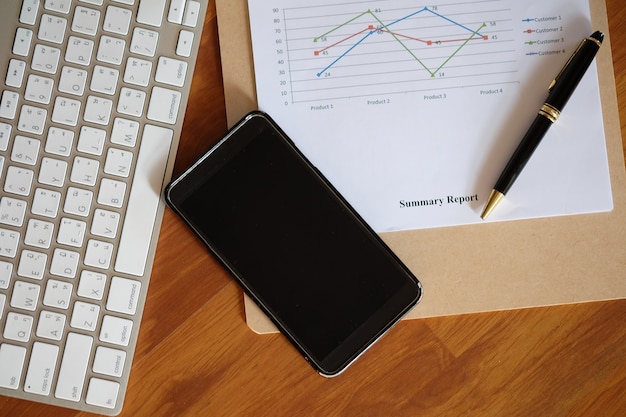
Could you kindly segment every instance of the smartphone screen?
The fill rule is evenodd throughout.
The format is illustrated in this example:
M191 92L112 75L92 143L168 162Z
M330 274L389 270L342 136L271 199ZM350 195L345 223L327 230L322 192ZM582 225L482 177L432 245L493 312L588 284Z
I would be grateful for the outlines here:
M171 184L166 191L168 203L193 229L251 297L319 372L329 376L339 373L415 305L421 297L421 286L413 275L328 182L297 149L293 143L267 115L256 111L246 117L200 160Z

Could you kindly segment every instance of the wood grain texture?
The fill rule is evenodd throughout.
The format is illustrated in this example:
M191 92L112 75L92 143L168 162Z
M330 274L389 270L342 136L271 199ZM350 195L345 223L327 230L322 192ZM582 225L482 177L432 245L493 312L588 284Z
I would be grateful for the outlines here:
M626 300L408 321L400 323L341 376L330 380L317 376L281 335L255 335L245 324L240 290L181 222L168 210L165 217L130 383L122 416L488 416L548 416L553 417L626 416ZM226 129L224 97L221 81L215 7L211 2L175 171L180 172L217 140ZM607 0L622 131L626 133L626 47L626 6L622 0ZM84 416L88 414L0 397L0 416Z

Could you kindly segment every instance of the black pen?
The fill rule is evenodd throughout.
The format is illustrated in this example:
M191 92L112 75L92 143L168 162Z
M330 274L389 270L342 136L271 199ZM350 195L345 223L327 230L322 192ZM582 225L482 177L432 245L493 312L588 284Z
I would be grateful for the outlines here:
M604 36L602 32L596 31L590 36L583 39L573 54L562 69L549 86L549 94L545 102L541 107L538 114L505 167L494 187L481 215L485 220L502 199L523 169L549 128L558 118L565 105L583 77L594 58L602 43Z

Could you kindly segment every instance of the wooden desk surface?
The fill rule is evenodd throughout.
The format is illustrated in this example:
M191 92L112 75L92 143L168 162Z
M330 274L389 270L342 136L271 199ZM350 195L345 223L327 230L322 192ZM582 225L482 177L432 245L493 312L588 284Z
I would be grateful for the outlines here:
M317 375L281 335L255 335L245 324L240 290L184 225L168 210L165 217L130 382L122 416L446 416L605 416L625 416L626 405L626 300L620 301L407 321L399 324L340 377L328 380ZM213 143L226 129L226 124L214 2L211 2L175 172L180 172ZM626 133L626 47L626 7L622 0L607 0L622 131ZM0 416L82 416L87 414L0 397Z

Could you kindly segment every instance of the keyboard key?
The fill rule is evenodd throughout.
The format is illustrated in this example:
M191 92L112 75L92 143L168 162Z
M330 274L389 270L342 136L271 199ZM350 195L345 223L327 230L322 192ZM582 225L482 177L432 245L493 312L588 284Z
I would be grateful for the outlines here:
M68 246L77 247L81 247L83 243L87 227L86 222L70 218L62 218L59 227L59 231L57 237L57 242Z
M65 160L60 160L44 157L41 162L40 171L38 181L42 184L58 187L62 187L65 183L65 177L67 170L68 164Z
M108 36L102 36L96 57L98 61L104 62L115 65L121 65L124 54L126 42L121 39Z
M2 95L0 102L0 117L8 119L14 119L17 111L19 100L19 94L11 91L5 90Z
M184 14L183 25L191 27L195 27L198 23L200 7L200 3L196 1L190 0L187 4Z
M58 213L58 209L61 198L61 193L56 191L52 191L42 188L38 188L35 190L33 202L31 209L32 213L34 214L51 218L55 218Z
M158 41L158 32L150 30L144 28L136 27L133 32L133 36L131 42L131 52L142 55L152 57L155 55Z
M43 249L48 249L50 246L54 229L54 224L50 222L46 222L41 220L32 218L28 222L26 233L24 239L24 243L27 245L37 247Z
M165 11L165 6L166 0L141 0L139 4L139 8L137 14L137 22L151 26L160 27L162 23L162 19Z
M89 190L86 190L73 187L68 187L65 203L63 209L66 213L84 217L87 217L89 214L93 197L93 192Z
M33 346L25 381L24 388L26 392L42 395L49 395L52 384L52 379L56 366L56 362L60 348L57 346L39 342L35 342Z
M112 207L121 208L125 200L126 187L126 183L106 178L101 181L101 185L97 199L98 203Z
M124 82L135 85L140 86L147 87L151 79L152 62L133 57L128 57L126 68L124 74Z
M112 32L117 34L124 35L128 34L130 26L132 16L131 11L125 8L118 7L114 6L108 6L107 8L106 15L104 20L103 29L108 32Z
M2 335L5 339L26 343L30 338L30 332L33 325L33 318L29 315L11 312L8 312ZM12 305L12 307L18 307Z
M70 10L71 0L46 0L44 6L45 9L61 13L68 14Z
M0 345L0 368L2 371L0 374L0 387L14 390L18 389L26 355L26 348L5 343Z
M64 66L61 71L61 75L58 88L60 92L71 94L77 96L81 96L84 94L87 77L87 71L67 66Z
M104 168L105 173L116 176L126 178L130 175L133 157L133 153L132 152L114 148L109 148Z
M29 165L34 165L36 164L40 146L40 141L32 138L16 135L14 141L11 157L12 161L23 163ZM24 106L22 110L23 111L28 106Z
M30 311L35 311L39 297L41 286L21 281L16 281L10 303L11 306L15 308ZM14 337L8 337L6 334L6 327L5 330L5 336L14 340L24 341L28 341L30 334L30 330L33 319L31 316L17 314L13 317L13 321L7 319L7 326L12 322ZM22 333L22 329L28 329Z
M47 258L46 254L28 250L23 250L20 259L18 267L17 275L27 278L42 280L46 271Z
M95 92L110 95L114 95L116 91L119 74L119 70L106 67L98 65L97 64L94 68L92 76L92 80L90 85L90 89Z
M74 160L70 177L70 181L79 184L90 186L95 186L98 177L99 165L99 161L93 159L77 156Z
M70 323L71 327L87 331L94 331L97 326L100 308L98 305L77 301L74 305L72 316Z
M181 30L179 36L176 49L176 55L184 57L190 57L192 52L193 43L194 37L194 33L190 31L185 30Z
M61 53L60 49L39 44L37 44L34 49L31 66L35 70L50 74L56 74Z
M186 0L172 0L168 13L168 21L177 24L181 24L183 20L184 10Z
M141 283L138 281L117 277L112 277L109 293L109 297L106 306L107 310L131 315L135 314L137 305L139 299L141 287Z
M84 384L90 356L93 338L85 335L74 333L69 333L67 339L59 373L55 394L56 398L63 399L76 402L80 401Z
M116 271L139 276L143 275L149 250L152 232L154 227L154 218L160 202L160 197L163 184L163 176L173 135L172 131L168 129L151 125L146 125L144 131L136 164L134 177L128 203L127 212L122 230L115 267Z
M25 28L19 27L16 32L16 36L14 40L12 51L15 55L23 56L25 57L29 55L31 45L33 36L33 31Z
M15 231L0 228L0 256L11 258L15 258L20 237L20 233Z
M114 248L112 243L100 241L91 238L87 243L87 247L84 261L85 265L101 269L107 269L109 268Z
M61 124L72 126L76 126L78 122L81 105L80 101L59 96L55 99L55 103L52 115L52 121Z
M43 104L49 104L51 99L54 82L51 78L31 74L28 78L24 98L27 100Z
M185 78L187 70L187 62L166 57L160 57L159 59L155 76L155 81L178 87L182 87L185 82Z
M139 130L139 123L135 121L130 120L117 117L114 122L113 128L111 135L111 142L115 144L122 145L129 147L135 147L138 134Z
M133 330L133 321L128 319L108 315L104 315L99 338L100 341L126 347L130 342L131 333Z
M4 261L0 261L0 289L5 289L9 288L9 285L11 280L11 276L13 269L13 264L9 262ZM0 302L0 316L2 316L3 307L7 297L3 293L2 295L4 297Z
M102 346L99 346L96 351L93 368L92 368L94 372L114 377L121 377L126 358L126 352L122 350L114 349Z
M106 140L106 131L104 130L86 126L82 126L77 145L77 150L81 152L99 156L102 154Z
M66 317L64 314L42 310L39 319L36 335L39 337L51 340L60 341L63 335L63 331L65 327Z
M117 398L120 386L120 384L116 382L97 378L91 378L90 381L86 397L86 403L89 404L113 409L117 402Z
M29 341L33 320L32 316L11 312L7 314L3 337L6 339L25 343Z
M86 66L90 65L94 46L94 41L74 36L70 36L67 43L67 47L65 55L65 60L71 63Z
M0 150L2 151L6 151L8 147L9 141L10 136L12 128L12 125L8 124L9 123L0 122Z
M180 92L156 86L153 87L147 114L148 119L172 125L176 123L178 117L178 113L182 96Z
M108 125L110 118L113 104L112 100L102 98L95 96L89 96L87 100L83 117L85 121L101 125Z
M90 231L94 235L112 239L116 237L119 224L120 217L119 213L111 211L99 209L95 209L94 215Z
M23 105L21 109L18 125L18 130L36 135L42 135L43 133L47 115L47 110L29 105Z
M8 312L6 319L5 328L2 336L6 339L25 343L29 341L34 318L28 315L11 312Z
M107 278L105 274L87 270L83 270L81 273L77 294L82 297L97 300L101 300L103 299Z
M50 273L57 276L68 278L74 278L77 272L80 255L76 252L60 248L54 249L52 261L50 267Z
M34 25L36 21L40 0L23 0L19 20L22 23L30 25Z
M25 236L24 241L26 245L37 247L43 249L48 249L50 246L54 229L54 224L36 219L29 219L28 225ZM36 277L31 273L30 278ZM40 280L42 275L37 274ZM43 261L45 264L45 256ZM22 252L26 253L27 251Z
M38 33L38 38L42 40L58 44L60 44L63 42L66 29L67 25L67 20L59 17L47 14L42 14L41 21Z
M33 180L34 174L32 170L25 169L15 166L9 166L7 170L6 175L4 190L6 192L24 196L29 196Z
M118 112L127 115L136 117L140 117L143 113L144 104L145 104L146 92L133 89L127 87L123 87L120 91L119 99L117 109Z
M25 216L27 204L25 201L4 196L0 200L0 223L5 224L11 226L21 227L23 223Z
M74 13L74 17L72 21L72 25L71 27L72 31L92 36L96 35L99 27L100 11L85 7L81 6L77 6Z
M52 307L67 310L69 307L72 294L73 285L71 283L50 279L47 283L46 290L44 295L43 304L49 307Z
M22 85L24 75L27 65L24 61L16 59L10 59L5 81L5 85L16 88L20 88Z
M55 127L51 127L48 132L45 148L46 152L54 154L61 156L69 156L71 151L74 137L74 133L72 131Z

